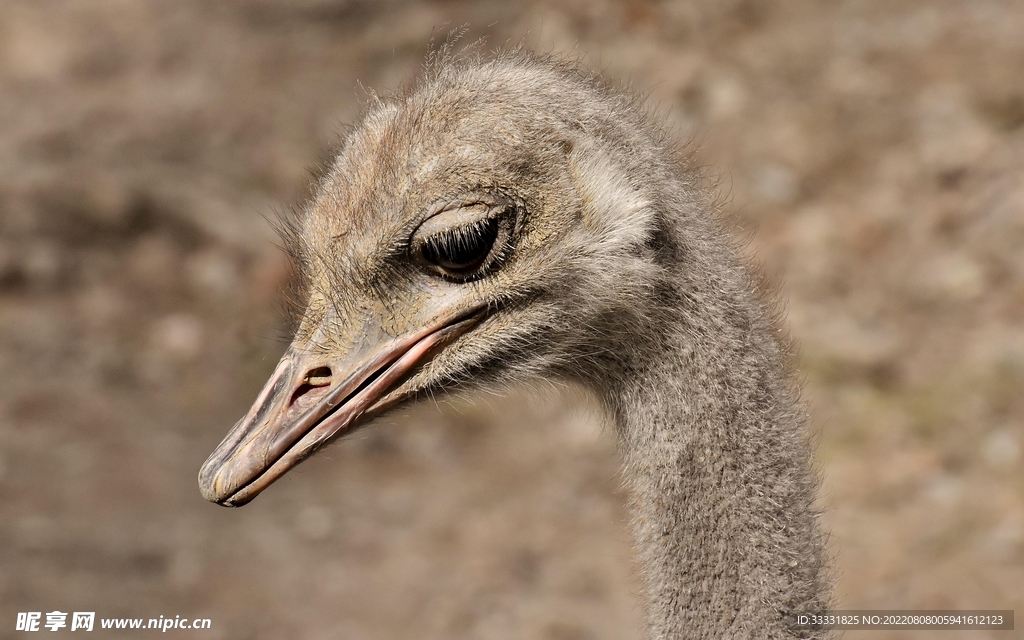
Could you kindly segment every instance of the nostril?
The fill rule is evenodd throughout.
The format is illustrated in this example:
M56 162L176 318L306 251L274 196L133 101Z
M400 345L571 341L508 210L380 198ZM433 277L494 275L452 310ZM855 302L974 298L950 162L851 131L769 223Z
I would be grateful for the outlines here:
M308 372L304 380L304 384L316 387L330 385L332 373L329 367L324 366L315 368Z
M332 377L332 371L328 366L314 368L308 372L293 394L289 406L293 409L304 410L316 403L328 392Z

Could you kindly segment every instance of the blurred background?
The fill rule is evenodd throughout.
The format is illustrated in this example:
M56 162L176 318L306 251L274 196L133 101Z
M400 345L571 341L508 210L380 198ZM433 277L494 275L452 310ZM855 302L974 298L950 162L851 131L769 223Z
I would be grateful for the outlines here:
M715 167L732 224L771 279L781 283L813 419L841 608L1013 608L1024 615L1024 8L1017 0L696 1L566 0L561 2L310 0L4 0L0 6L0 638L14 638L16 611L96 611L99 617L211 617L212 630L167 634L210 639L640 638L642 615L613 437L578 399L536 398L412 408L322 452L241 511L204 503L194 479L203 460L248 407L284 348L277 301L288 270L265 218L302 201L313 165L327 158L343 124L355 120L371 88L385 94L418 72L432 40L467 22L466 43L486 35L488 48L517 42L583 59L586 65L649 94L682 139L693 139L701 163ZM847 637L924 637L930 633L847 632ZM1019 632L943 634L948 638L1010 637Z

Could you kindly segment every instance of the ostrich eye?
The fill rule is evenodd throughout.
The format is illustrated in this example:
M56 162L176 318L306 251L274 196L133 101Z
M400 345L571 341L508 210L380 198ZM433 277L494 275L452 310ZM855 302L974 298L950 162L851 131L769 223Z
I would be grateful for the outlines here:
M411 245L414 260L433 273L451 279L466 281L482 276L502 260L510 237L511 216L509 210L477 204L441 212L424 222L414 234Z
M452 275L469 275L475 272L482 266L492 250L498 237L498 222L494 219L485 219L471 225L460 227L440 233L425 240L421 250L422 259Z

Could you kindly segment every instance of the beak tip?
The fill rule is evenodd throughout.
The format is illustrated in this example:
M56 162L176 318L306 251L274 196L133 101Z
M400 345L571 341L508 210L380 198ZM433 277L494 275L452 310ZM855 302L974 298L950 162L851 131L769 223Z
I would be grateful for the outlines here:
M231 496L224 495L223 491L219 489L221 477L219 466L212 456L203 465L200 470L198 476L198 481L200 492L204 499L219 504L225 505L226 500Z
M225 473L226 468L212 455L201 468L198 477L198 482L201 495L204 499L224 507L234 508L243 506L253 500L258 492L243 492L236 488L231 488Z

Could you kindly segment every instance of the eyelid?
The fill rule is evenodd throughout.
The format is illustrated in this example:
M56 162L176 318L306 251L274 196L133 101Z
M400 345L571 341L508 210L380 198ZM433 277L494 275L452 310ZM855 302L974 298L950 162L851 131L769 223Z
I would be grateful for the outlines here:
M481 203L444 210L424 221L413 234L416 239L424 239L436 236L452 230L475 225L482 221L500 214L502 209Z

